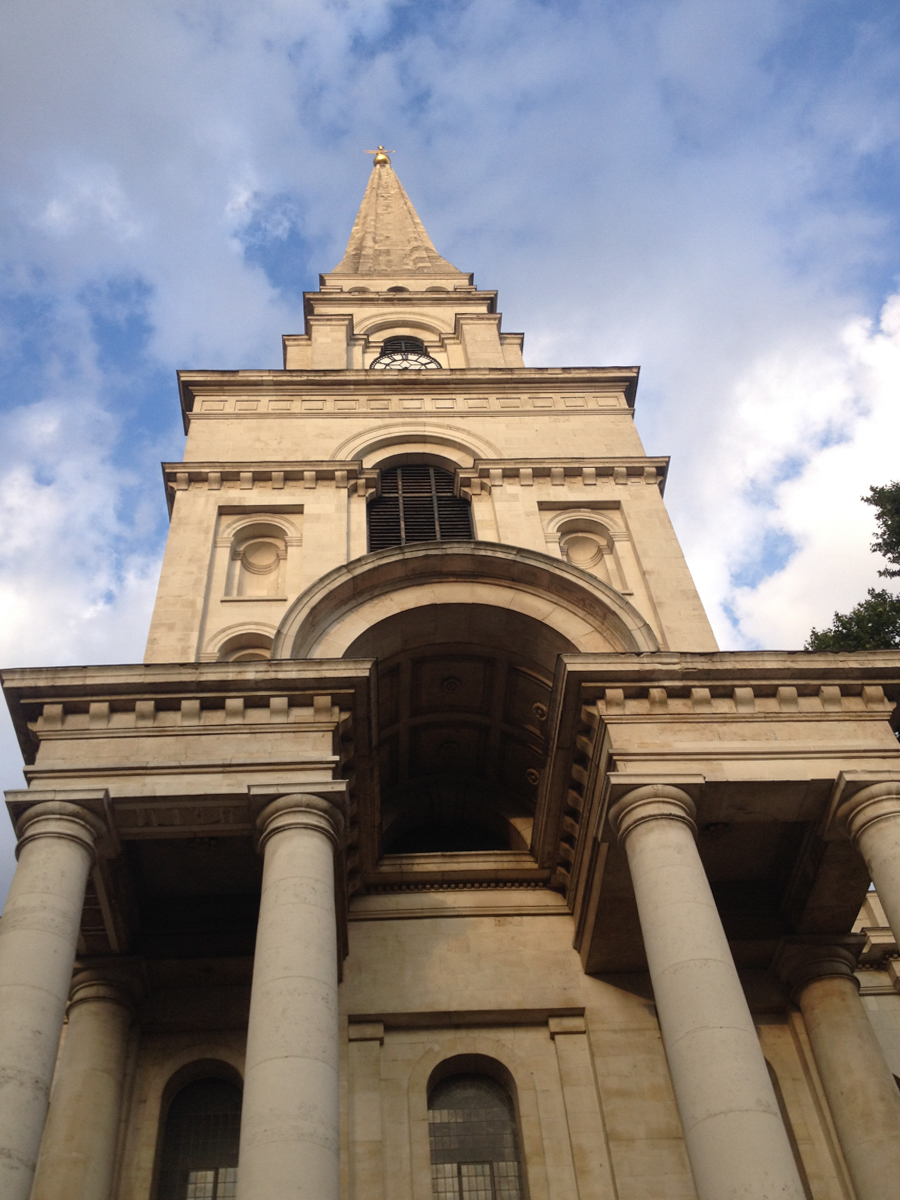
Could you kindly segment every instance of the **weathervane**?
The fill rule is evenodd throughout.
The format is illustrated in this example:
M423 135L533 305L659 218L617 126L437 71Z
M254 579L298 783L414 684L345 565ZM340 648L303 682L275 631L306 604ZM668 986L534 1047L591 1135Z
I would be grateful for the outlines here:
M394 150L386 151L383 145L379 145L376 151L365 151L366 153L374 155L373 166L386 165L391 165L391 161L388 155L396 153Z

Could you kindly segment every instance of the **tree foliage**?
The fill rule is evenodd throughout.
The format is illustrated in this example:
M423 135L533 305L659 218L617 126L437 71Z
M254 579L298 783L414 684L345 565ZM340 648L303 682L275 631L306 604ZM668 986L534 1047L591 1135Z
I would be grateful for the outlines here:
M835 612L831 627L822 630L812 629L805 646L806 650L838 652L848 651L900 649L900 597L885 590L869 589L867 598L846 613ZM885 485L869 487L869 495L861 498L876 509L877 536L870 548L884 556L890 565L878 572L881 577L891 578L900 577L900 480Z
M868 589L868 598L843 615L835 611L832 626L822 630L812 629L804 648L808 650L833 652L881 649L900 649L900 598L884 590Z
M892 566L879 571L880 576L889 578L900 577L900 480L883 486L871 486L868 496L862 499L877 509L876 520L878 528L878 536L871 546L872 550L883 555Z

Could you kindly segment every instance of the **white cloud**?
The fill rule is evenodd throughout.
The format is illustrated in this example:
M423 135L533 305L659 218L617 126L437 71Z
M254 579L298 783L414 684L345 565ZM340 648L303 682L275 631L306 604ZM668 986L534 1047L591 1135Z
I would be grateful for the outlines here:
M128 205L114 171L108 167L90 168L77 176L66 180L59 193L49 200L35 222L38 226L57 236L69 236L83 233L85 227L95 221L117 240L126 241L133 239L140 233L140 226L128 212Z
M857 500L870 483L894 476L897 317L889 305L878 329L868 327L900 268L889 168L898 146L898 45L877 14L777 0L641 0L637 3L517 0L449 5L362 0L139 0L135 3L7 0L0 57L0 100L8 117L0 137L0 297L11 315L0 319L1 368L14 363L0 483L0 662L35 663L137 659L142 652L158 547L154 518L163 508L153 458L174 455L178 439L175 387L136 399L153 369L278 365L281 333L301 328L300 301L275 288L241 243L254 220L274 239L299 229L311 253L306 286L338 261L366 180L365 150L382 141L398 148L397 168L441 253L500 293L506 329L525 329L527 358L533 365L640 361L643 370L637 417L650 452L674 455L667 499L724 645L800 645L809 627L861 598L879 565L868 553L872 512ZM89 297L111 279L140 282L148 337L132 377L101 354ZM782 570L752 562L773 537L798 547Z
M158 553L142 527L140 505L127 521L121 518L126 492L135 485L131 472L115 466L109 457L116 429L108 414L72 394L13 410L0 429L10 464L0 474L0 662L5 667L140 661L159 567ZM0 783L6 787L22 787L19 752L7 717L0 722ZM0 827L0 896L5 895L13 867L11 830L4 823Z
M884 484L899 477L897 449L900 444L900 296L895 296L885 305L877 331L858 321L846 328L842 345L826 365L834 368L828 396L825 389L812 395L813 402L823 393L828 407L839 417L843 439L809 455L798 473L774 487L769 510L760 514L760 524L788 535L799 549L784 567L751 588L736 588L732 598L741 636L752 644L798 649L813 626L828 626L834 610L845 611L864 598L867 586L885 587L876 572L885 562L868 551L875 532L874 510L860 500L871 484ZM807 448L801 429L795 443L801 453ZM816 376L807 363L810 383Z

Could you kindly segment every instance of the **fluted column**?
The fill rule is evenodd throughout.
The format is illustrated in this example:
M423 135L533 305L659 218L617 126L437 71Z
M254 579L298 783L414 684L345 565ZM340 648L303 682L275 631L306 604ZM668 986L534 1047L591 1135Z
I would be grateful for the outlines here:
M676 787L655 783L630 792L615 805L609 817L628 858L660 1024L699 1200L802 1200L804 1194L753 1022L695 842L694 804L688 795Z
M279 797L259 817L264 868L250 1007L238 1177L239 1200L339 1200L339 1130L337 974L338 958L333 858L344 823L336 804L312 795L299 794Z
M863 856L895 936L900 937L900 781L878 782L857 792L840 806L837 815L839 823L843 823L853 841Z
M103 829L102 823L82 806L62 801L45 801L27 810L18 820L18 864L0 925L0 1194L4 1200L28 1200L47 1111L49 1093L70 986L87 877L93 862L95 844Z
M132 981L92 969L76 975L68 1008L68 1024L57 1070L31 1200L109 1200L113 1184L129 1033L134 1013L136 993Z
M839 945L789 945L783 953L779 971L791 987L803 1016L811 1047L858 1200L882 1200L892 1185L886 1181L900 1181L900 1095L859 995L859 985L854 973L854 954Z

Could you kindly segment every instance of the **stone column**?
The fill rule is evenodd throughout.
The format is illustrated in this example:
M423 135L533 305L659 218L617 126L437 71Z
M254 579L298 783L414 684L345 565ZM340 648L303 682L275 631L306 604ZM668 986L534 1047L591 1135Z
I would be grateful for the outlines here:
M812 1050L858 1200L881 1200L900 1177L900 1092L887 1065L859 995L859 985L854 973L855 955L840 945L788 945L783 953L780 972L790 986L803 1015Z
M874 783L856 793L839 807L837 817L839 822L844 822L852 840L863 856L895 936L900 937L900 781Z
M239 1200L339 1200L339 1134L337 977L338 959L333 857L344 823L336 804L313 795L286 795L269 804L259 817L264 868L250 1007L238 1177Z
M655 783L630 792L615 805L609 817L628 858L664 1044L699 1200L802 1200L804 1194L749 1009L695 843L694 804L688 795L676 787Z
M18 822L18 864L0 925L0 1194L6 1200L28 1200L47 1111L48 1099L70 985L87 877L93 862L95 843L103 831L103 823L79 805L62 801L46 801L26 810Z
M110 1200L116 1159L129 1033L137 996L129 981L95 970L76 974L68 1009L68 1024L57 1070L31 1200Z

